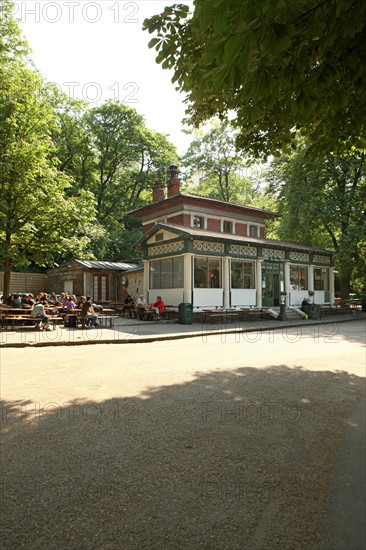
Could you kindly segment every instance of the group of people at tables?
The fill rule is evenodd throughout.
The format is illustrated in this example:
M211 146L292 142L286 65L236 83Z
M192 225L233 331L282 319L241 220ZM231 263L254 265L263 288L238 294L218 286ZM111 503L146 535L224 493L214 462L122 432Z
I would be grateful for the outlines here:
M6 300L6 305L9 309L30 310L30 318L40 319L39 330L50 330L49 323L49 315L54 314L65 316L75 313L83 320L83 326L90 328L98 326L98 318L95 312L103 310L102 306L94 304L91 297L82 296L78 301L75 295L69 295L63 292L58 297L54 292L50 294L44 292L40 292L35 296L31 293L20 296L20 294L11 294ZM147 318L147 313L153 313L155 320L159 321L165 310L165 303L159 295L155 302L151 304L147 303L143 294L140 294L136 301L130 294L127 294L124 301L123 312L128 311L131 318L133 314L141 320Z
M131 318L133 314L141 320L146 319L146 312L154 312L155 320L159 321L161 317L165 310L165 305L160 295L153 304L148 304L145 299L143 294L140 294L135 303L134 298L130 294L127 294L124 301L124 305L122 309L123 312L128 312Z
M98 306L92 302L92 297L81 296L79 301L75 295L69 295L63 292L58 298L55 293L48 294L40 291L35 298L32 293L24 294L23 298L18 294L9 295L6 301L6 306L12 310L30 310L30 318L35 319L39 319L40 323L37 328L41 330L51 330L49 326L49 314L56 314L62 316L67 316L67 314L79 314L80 318L84 319L83 325L87 328L98 327L96 309L102 310L102 306Z

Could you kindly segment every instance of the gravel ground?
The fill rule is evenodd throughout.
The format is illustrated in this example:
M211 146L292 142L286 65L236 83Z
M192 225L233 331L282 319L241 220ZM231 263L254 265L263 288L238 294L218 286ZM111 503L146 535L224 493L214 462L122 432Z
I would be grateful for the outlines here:
M364 389L364 378L345 369L330 369L326 356L340 353L340 347L319 348L319 365L310 353L309 368L304 358L304 347L288 346L279 362L277 352L282 347L276 336L272 348L266 352L258 346L251 353L251 365L265 352L277 357L271 366L266 359L251 367L243 354L242 367L235 356L232 367L208 368L201 360L199 372L193 360L184 381L177 382L154 362L155 378L161 382L138 392L110 392L110 398L101 400L85 398L93 393L84 391L59 410L52 402L38 410L31 398L36 393L26 384L27 371L19 357L16 385L17 399L6 399L4 405L4 432L2 448L2 537L4 549L183 549L314 550L321 542L321 526L329 493L338 494L331 482L338 449L349 417ZM77 394L74 370L82 369L83 356L68 348L60 365L68 365L60 374L70 386L69 396ZM195 343L174 342L145 345L141 353L172 357L189 352L187 348ZM93 383L102 386L107 378L118 387L127 380L106 365ZM217 337L212 337L202 353L223 362L230 348L220 349ZM124 345L123 354L129 353L132 380L137 345ZM41 369L42 385L57 386L48 369ZM360 360L360 344L357 339L346 347ZM33 361L48 351L26 349ZM6 358L16 358L17 350L7 350ZM117 345L105 352L118 355Z

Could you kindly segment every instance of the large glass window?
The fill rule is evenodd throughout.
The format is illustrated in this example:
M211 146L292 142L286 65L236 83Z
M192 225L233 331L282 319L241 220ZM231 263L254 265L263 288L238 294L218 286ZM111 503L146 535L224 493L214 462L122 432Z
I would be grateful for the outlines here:
M292 290L308 290L308 270L307 266L295 265L290 265L290 284Z
M314 290L327 291L329 290L329 269L327 268L314 268Z
M150 289L184 288L183 277L183 258L181 255L180 257L168 258L152 261L149 263L150 273Z
M231 287L239 289L255 289L255 262L232 260L231 265Z
M204 257L194 258L194 288L221 288L221 259Z

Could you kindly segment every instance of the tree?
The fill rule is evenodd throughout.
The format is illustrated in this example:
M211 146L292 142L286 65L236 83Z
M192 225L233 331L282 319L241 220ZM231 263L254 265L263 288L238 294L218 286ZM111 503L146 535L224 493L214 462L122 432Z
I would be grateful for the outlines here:
M254 195L257 190L254 180L248 176L244 177L242 174L245 170L245 163L242 156L235 151L235 133L229 124L216 121L206 131L200 130L195 136L181 162L185 169L185 178L189 180L194 176L201 175L198 189L199 193L226 201L250 204L253 200ZM193 183L192 190L197 187Z
M95 169L95 152L92 147L90 134L88 132L83 119L88 107L87 103L83 101L74 99L69 97L52 84L48 83L45 87L45 93L57 116L56 123L52 128L52 139L55 145L55 153L59 161L59 169L72 178L73 185L67 191L70 196L76 196L81 189L91 189L98 183L98 176Z
M1 93L0 98L0 188L1 192L0 215L0 259L4 272L4 294L8 295L10 288L10 273L12 268L23 267L33 261L40 266L52 265L55 253L70 250L81 250L89 237L77 235L77 230L83 226L84 218L75 201L66 198L65 189L70 185L69 178L59 171L56 159L52 159L53 145L50 136L50 128L55 124L55 114L44 93L43 82L28 60L28 50L11 15L11 7L9 2L3 2L3 10L1 15L0 72ZM92 219L93 209L89 194L84 193L82 199Z
M93 251L100 259L117 260L135 254L131 237L133 232L137 240L140 235L125 226L125 212L143 205L149 198L149 191L153 186L155 181L165 175L166 167L177 160L177 153L174 146L163 135L148 129L142 116L133 109L117 102L109 101L99 106L90 109L80 103L76 104L63 97L59 108L59 123L54 137L62 170L73 177L74 184L70 192L76 195L82 189L86 189L93 193L96 202L98 230L93 245Z
M270 184L278 199L279 210L283 215L281 223L277 228L277 237L319 246L332 248L335 252L335 264L339 271L342 297L348 297L352 278L354 280L366 271L366 264L361 252L363 243L366 239L366 157L364 152L355 152L352 156L344 157L327 156L324 160L313 161L308 158L305 147L301 145L297 152L288 157L283 157L274 163L269 175Z
M288 147L295 145L296 132L300 129L316 152L337 154L365 148L366 96L364 92L366 77L366 3L362 0L268 0L255 1L251 0L195 0L193 15L187 6L177 4L165 8L163 12L144 21L144 28L157 35L148 44L159 52L156 60L165 69L173 69L173 80L179 90L187 94L188 122L196 126L215 116L224 117L232 110L236 116L235 123L239 130L236 146L257 157L279 154Z

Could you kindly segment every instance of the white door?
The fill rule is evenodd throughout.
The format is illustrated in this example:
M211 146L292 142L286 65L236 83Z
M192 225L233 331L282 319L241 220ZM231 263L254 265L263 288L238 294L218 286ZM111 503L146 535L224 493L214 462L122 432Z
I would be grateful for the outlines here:
M73 280L67 280L65 281L64 282L64 292L67 294L72 295L73 293Z

